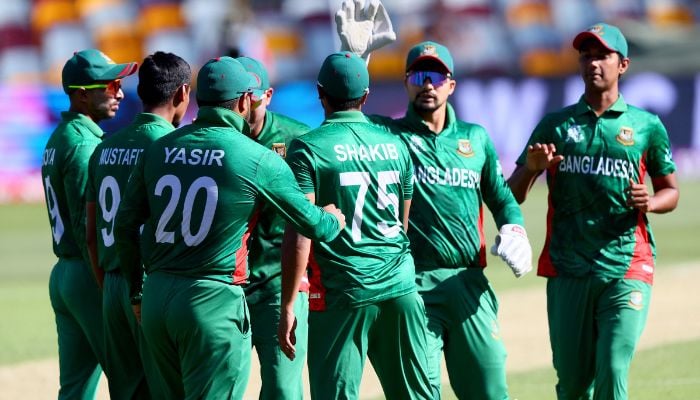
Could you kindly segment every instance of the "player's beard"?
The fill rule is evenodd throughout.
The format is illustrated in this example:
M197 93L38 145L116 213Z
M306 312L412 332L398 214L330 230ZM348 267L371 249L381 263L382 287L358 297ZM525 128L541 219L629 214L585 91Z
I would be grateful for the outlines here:
M437 97L433 97L434 101L431 103L425 103L420 100L420 93L414 98L413 102L413 107L416 112L421 113L429 113L434 112L440 108L442 104Z

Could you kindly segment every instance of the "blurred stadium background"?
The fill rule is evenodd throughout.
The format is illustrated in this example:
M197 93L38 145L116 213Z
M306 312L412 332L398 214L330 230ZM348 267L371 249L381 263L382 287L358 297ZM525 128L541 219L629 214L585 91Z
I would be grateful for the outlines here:
M492 136L507 171L535 124L545 113L576 101L584 89L576 73L576 54L571 47L572 36L597 20L619 25L630 41L631 68L621 87L627 101L658 113L668 128L681 177L700 177L700 40L700 0L384 0L398 36L397 42L371 56L372 91L366 112L400 115L405 107L402 80L405 53L415 42L431 39L447 44L455 59L458 90L451 100L461 118L483 124ZM196 71L210 58L226 54L251 56L262 60L268 67L276 91L271 108L316 126L323 118L314 87L317 69L326 55L338 48L333 15L342 0L1 0L0 5L0 202L40 201L43 197L38 173L43 145L69 102L60 87L60 73L64 63L75 51L90 47L99 48L118 62L137 61L157 50L170 51L184 57ZM116 119L100 123L108 134L130 121L141 108L135 92L137 77L125 79L125 99ZM196 114L196 106L193 101L186 123Z

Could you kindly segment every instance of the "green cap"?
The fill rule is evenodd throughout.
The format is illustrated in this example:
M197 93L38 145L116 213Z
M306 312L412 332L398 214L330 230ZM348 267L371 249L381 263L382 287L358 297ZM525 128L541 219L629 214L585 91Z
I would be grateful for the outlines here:
M106 55L100 51L95 49L87 49L75 53L65 64L62 71L62 84L64 92L68 93L72 88L83 86L87 86L96 82L107 82L122 78L131 75L137 71L139 65L135 62L121 64L117 64Z
M251 91L258 84L254 77L246 71L242 64L232 57L224 56L209 60L200 70L197 77L197 92L196 97L198 101L213 102L219 102L226 101L238 98L244 93Z
M595 39L610 51L619 52L624 58L628 58L628 44L620 29L614 26L601 22L590 27L576 36L573 41L573 47L577 50L579 50L584 41L588 39Z
M253 91L255 97L259 98L263 95L264 91L270 88L269 78L265 67L261 62L255 59L248 57L242 56L244 57L238 57L237 59L251 75L256 79L257 85Z
M329 55L324 61L318 75L318 84L327 95L339 100L350 100L360 98L369 91L369 75L365 61L355 54L351 52L339 52Z
M443 65L450 74L453 73L454 67L453 59L448 49L444 46L438 43L430 41L426 41L418 44L409 50L406 61L406 71L410 71L416 63L425 60L434 60Z

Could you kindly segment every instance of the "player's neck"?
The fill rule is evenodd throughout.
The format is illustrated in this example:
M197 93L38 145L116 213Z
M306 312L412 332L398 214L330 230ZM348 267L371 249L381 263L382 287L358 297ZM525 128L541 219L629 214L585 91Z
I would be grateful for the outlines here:
M584 95L585 101L598 116L602 115L609 108L619 99L619 90L617 84L610 89L601 91L591 90L587 90Z
M155 114L172 123L174 119L176 111L173 107L169 105L155 106L148 106L144 105L144 112L147 113Z
M437 134L441 133L444 128L445 124L446 116L446 105L444 104L437 109L432 111L426 111L418 112L421 116L423 120L428 127L433 133Z

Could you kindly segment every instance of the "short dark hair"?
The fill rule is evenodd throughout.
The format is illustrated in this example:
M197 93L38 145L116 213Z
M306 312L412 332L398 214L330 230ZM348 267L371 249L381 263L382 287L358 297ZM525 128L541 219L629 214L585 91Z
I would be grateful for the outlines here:
M358 98L352 99L338 99L329 95L321 88L323 95L326 99L328 104L333 110L338 111L345 111L353 109L359 109L362 105L362 99L364 96Z
M139 81L137 88L137 92L144 105L156 106L164 104L172 99L178 88L185 84L190 84L192 74L190 66L184 59L172 53L158 51L145 58L138 71Z

